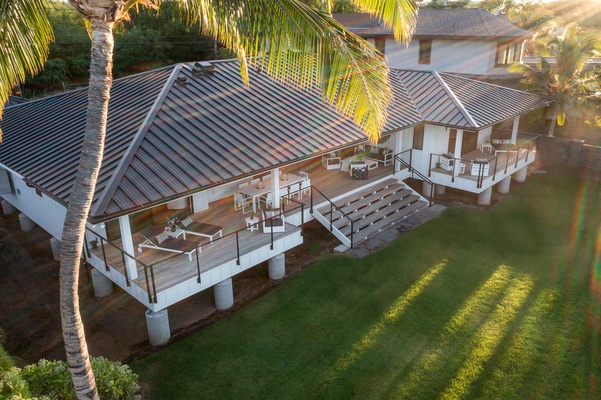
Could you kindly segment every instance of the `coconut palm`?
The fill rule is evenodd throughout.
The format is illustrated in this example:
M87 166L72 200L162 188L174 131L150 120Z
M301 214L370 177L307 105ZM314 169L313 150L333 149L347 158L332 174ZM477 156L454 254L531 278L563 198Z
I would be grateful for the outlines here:
M34 74L41 70L48 55L49 49L48 43L53 39L52 29L46 15L46 0L0 0L0 119L2 115L2 109L12 90L19 82L23 82L27 74Z
M551 123L548 133L550 137L554 136L555 124L562 126L565 121L565 107L580 101L584 101L596 92L600 77L599 72L594 65L585 62L590 58L597 55L601 45L601 39L598 34L590 33L580 34L575 23L567 24L559 35L541 37L539 40L543 41L536 47L545 51L538 54L537 64L533 67L523 64L515 63L510 66L509 71L519 73L524 77L521 81L528 91L549 96L553 101L549 111Z
M386 112L391 97L384 58L372 46L349 32L331 18L329 14L295 0L266 1L262 0L171 0L178 6L179 15L191 24L198 24L201 32L222 42L237 54L244 83L248 83L248 65L256 65L275 79L302 88L320 88L324 101L333 105L342 113L353 117L355 122L363 127L372 140L376 139L385 122ZM127 18L128 12L136 5L159 8L162 0L68 0L91 25L91 54L87 117L84 139L78 172L69 200L61 242L60 290L62 326L67 358L78 398L93 399L98 398L79 311L78 292L79 264L87 219L103 154L108 105L112 80L113 27ZM416 21L416 0L351 0L364 11L369 12L391 26L398 42L408 42ZM35 1L40 7L34 10L25 5L32 0L20 0L15 12L32 13L39 19L43 16L42 0ZM8 37L13 33L0 25L0 33ZM36 37L30 43L45 42L47 38ZM332 0L322 1L326 9L331 9ZM38 19L32 18L30 28L37 26ZM8 87L3 78L1 90L5 92ZM0 0L1 4L16 3L18 1ZM18 46L6 50L18 53ZM38 54L38 60L44 59L45 54Z

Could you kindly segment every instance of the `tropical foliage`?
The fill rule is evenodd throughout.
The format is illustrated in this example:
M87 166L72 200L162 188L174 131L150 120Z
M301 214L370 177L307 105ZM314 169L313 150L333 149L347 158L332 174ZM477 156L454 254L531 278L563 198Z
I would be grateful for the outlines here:
M0 374L0 397L8 399L28 399L39 398L69 400L76 399L76 396L67 363L63 361L49 361L41 359L37 364L28 365L23 368L12 367ZM92 368L96 376L100 398L110 400L129 400L140 399L138 380L138 375L132 372L129 367L118 362L112 362L102 357L94 357L91 361Z
M550 111L551 124L547 136L554 136L555 124L563 125L566 117L566 107L579 102L583 102L596 96L601 82L599 70L592 64L585 62L592 57L598 55L601 48L601 37L595 33L580 33L575 23L570 23L564 27L561 34L540 36L537 40L539 52L537 56L537 65L532 67L521 63L514 63L508 70L523 75L522 83L528 91L549 96L553 101Z
M35 74L41 69L48 54L48 43L53 37L52 31L46 15L46 0L0 0L0 119L2 115L2 110L13 87L24 81L26 74ZM2 136L0 131L0 141Z

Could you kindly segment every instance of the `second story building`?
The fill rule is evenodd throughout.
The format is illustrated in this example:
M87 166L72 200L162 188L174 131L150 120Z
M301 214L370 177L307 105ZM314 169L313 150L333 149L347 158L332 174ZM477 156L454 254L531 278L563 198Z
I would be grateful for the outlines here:
M333 14L334 18L354 33L370 41L386 56L389 67L403 69L448 72L469 75L476 78L491 79L511 77L506 68L514 61L521 61L524 41L532 36L532 34L511 24L505 16L496 16L482 9L421 9L418 14L416 30L408 46L396 43L391 29L381 21L366 14Z

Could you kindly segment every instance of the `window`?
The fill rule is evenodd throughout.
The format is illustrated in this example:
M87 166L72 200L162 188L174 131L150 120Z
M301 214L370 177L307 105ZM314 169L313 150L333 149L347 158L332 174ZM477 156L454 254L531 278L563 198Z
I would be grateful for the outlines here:
M511 43L505 42L497 44L497 51L496 55L495 66L506 66L510 64L514 61L519 61L522 49L522 43Z
M376 38L374 39L375 43L375 46L378 51L384 55L385 54L386 42L386 38Z
M430 64L431 60L431 58L432 40L420 40L419 43L419 48L418 63L421 64Z
M423 150L424 134L424 125L418 125L420 126L415 126L413 132L413 143L412 148L415 149L419 150Z

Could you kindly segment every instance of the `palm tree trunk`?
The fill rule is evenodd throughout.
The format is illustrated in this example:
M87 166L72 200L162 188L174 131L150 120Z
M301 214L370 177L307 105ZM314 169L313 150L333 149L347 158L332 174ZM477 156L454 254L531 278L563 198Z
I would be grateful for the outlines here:
M112 82L113 37L112 33L113 23L104 21L92 21L92 36L90 74L86 127L83 146L77 176L70 196L62 235L61 248L60 283L60 300L62 327L67 359L78 399L99 399L94 376L91 368L83 324L80 316L78 291L79 269L85 235L85 228L103 155L110 90Z
M548 133L548 137L554 137L554 135L555 127L557 123L558 111L559 111L557 107L553 107L551 114L551 121Z

